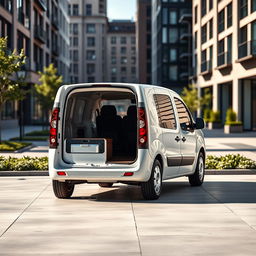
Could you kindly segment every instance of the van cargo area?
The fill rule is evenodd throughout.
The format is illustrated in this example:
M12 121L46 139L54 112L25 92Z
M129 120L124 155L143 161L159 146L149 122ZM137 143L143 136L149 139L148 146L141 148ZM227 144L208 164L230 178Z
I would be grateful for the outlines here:
M64 126L63 149L63 160L68 163L73 164L89 165L112 164L131 164L137 159L137 133L138 129L137 112L137 102L136 95L130 89L120 88L114 88L96 87L94 88L84 88L76 89L70 92L67 98L64 111Z

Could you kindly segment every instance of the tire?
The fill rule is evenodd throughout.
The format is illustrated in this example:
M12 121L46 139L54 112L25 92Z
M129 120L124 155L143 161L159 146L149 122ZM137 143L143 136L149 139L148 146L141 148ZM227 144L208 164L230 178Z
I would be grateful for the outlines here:
M151 175L150 179L148 181L141 184L141 189L143 197L146 200L155 200L159 198L161 193L162 187L162 167L159 161L157 160L155 160L155 161L152 168Z
M66 183L68 182L60 182L56 180L53 180L52 183L54 193L56 197L61 199L70 198L72 196L74 189L75 184Z
M202 152L200 152L198 157L196 169L194 174L188 176L190 185L193 186L201 186L203 184L205 172L205 161L204 156Z
M99 183L99 185L100 187L109 188L113 186L113 183Z

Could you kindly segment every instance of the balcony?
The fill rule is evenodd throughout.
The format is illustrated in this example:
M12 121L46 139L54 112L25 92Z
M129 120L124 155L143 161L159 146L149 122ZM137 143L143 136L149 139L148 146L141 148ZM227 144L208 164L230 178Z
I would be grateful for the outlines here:
M186 30L183 30L179 33L182 33L180 35L180 39L181 41L186 40L187 40L192 36L191 32L190 32Z
M45 0L35 0L35 1L42 10L45 11L47 10L47 6L45 2Z
M238 46L238 60L235 62L242 62L251 59L256 58L256 40L252 40L254 41L247 41L243 43Z
M201 63L201 75L206 75L211 73L212 71L212 61L210 60L206 61L205 61Z
M46 33L41 26L37 25L36 25L34 29L34 37L40 41L41 43L45 44L46 40Z
M231 52L223 52L219 54L218 57L218 65L216 69L222 69L228 67L230 67L232 64L232 56Z
M57 29L59 29L59 24L58 17L57 13L56 15L52 14L51 19L52 25Z
M192 14L190 9L182 9L180 15L179 23L183 23L190 22L192 18Z

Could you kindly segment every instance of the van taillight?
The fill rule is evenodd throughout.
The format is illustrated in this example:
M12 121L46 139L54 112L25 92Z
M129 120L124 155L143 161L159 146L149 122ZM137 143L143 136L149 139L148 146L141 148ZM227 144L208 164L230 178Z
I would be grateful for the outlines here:
M57 142L58 128L59 112L59 108L54 108L52 112L52 114L50 124L50 148L57 148L58 144Z
M139 121L139 128L138 147L142 149L148 148L148 137L147 122L145 108L140 107L139 109L138 107Z

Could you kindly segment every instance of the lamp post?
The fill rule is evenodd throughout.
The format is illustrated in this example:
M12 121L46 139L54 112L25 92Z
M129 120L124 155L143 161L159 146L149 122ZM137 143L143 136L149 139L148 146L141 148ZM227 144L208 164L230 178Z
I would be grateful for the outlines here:
M19 102L19 139L21 142L24 134L23 118L24 116L23 109L23 102L21 99ZM26 72L25 70L21 70L16 72L17 79L19 84L21 85L25 82L26 76Z

